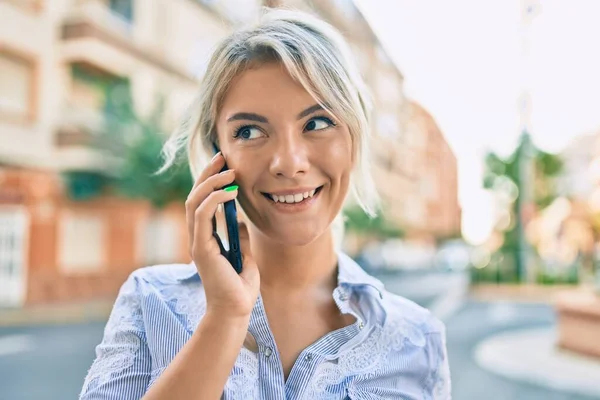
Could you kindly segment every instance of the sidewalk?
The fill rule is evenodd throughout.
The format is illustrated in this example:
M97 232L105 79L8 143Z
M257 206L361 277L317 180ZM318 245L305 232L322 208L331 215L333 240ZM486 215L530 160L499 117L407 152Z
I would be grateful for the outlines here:
M471 285L469 292L469 296L473 299L479 301L505 301L527 303L537 303L552 304L560 293L567 291L571 291L575 289L589 291L594 289L584 285L563 285L517 284L476 283Z
M106 321L113 306L114 300L100 300L92 302L85 302L74 304L60 304L33 306L21 308L0 308L0 327L25 326L41 325L64 324Z
M557 348L555 330L547 328L543 329L538 328L505 333L496 335L479 343L474 352L474 357L479 366L485 369L508 378L575 394L600 398L600 359L586 357Z

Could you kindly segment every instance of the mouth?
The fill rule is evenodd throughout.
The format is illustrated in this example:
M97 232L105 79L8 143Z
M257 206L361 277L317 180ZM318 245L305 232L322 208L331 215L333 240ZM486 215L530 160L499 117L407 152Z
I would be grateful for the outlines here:
M302 192L281 194L260 192L262 195L273 203L290 205L306 203L317 197L321 190L322 190L323 186L316 187L317 188Z

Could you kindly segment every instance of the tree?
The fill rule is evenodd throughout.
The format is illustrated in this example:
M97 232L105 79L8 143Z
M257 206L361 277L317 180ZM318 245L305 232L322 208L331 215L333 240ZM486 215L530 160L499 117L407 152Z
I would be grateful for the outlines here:
M510 218L512 222L503 228L503 243L500 250L504 257L509 260L509 264L514 265L516 270L516 280L522 279L524 268L524 259L520 256L527 251L523 247L523 235L524 225L531 215L523 215L524 210L543 209L553 202L558 196L556 184L556 179L562 171L563 161L556 155L542 151L534 146L528 134L524 133L515 151L509 157L504 158L492 152L487 154L485 160L485 170L483 182L484 188L493 191L504 199L508 208Z
M70 197L76 200L87 200L109 193L130 198L149 200L156 208L161 208L172 202L184 202L194 184L187 163L179 163L161 175L154 174L162 164L161 153L162 146L167 136L162 127L164 101L160 98L149 117L141 117L135 112L129 97L125 96L113 96L116 100L108 103L105 109L105 134L96 145L98 151L105 151L108 144L112 153L118 160L116 165L108 166L105 171L96 172L86 171L70 171L64 174Z
M404 233L402 230L386 222L380 212L375 217L371 218L358 206L351 206L344 210L345 221L346 229L361 234L377 236L375 237L382 239L393 237L403 237Z
M183 203L186 199L193 184L192 177L186 162L177 164L162 175L154 174L162 166L162 159L160 154L166 135L161 128L161 122L163 114L163 102L159 101L155 111L147 120L136 118L133 132L130 143L126 146L122 164L117 178L114 183L115 188L118 193L130 198L147 199L156 207L161 208L172 202L178 202Z

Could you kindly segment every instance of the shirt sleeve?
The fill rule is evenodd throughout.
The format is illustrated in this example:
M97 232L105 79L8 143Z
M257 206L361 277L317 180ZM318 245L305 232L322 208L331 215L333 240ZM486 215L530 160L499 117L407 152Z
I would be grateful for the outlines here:
M140 399L145 392L150 379L151 371L151 356L147 345L139 291L139 279L134 272L121 287L105 328L102 341L96 348L96 357L87 373L79 399L84 400L100 400L117 399L121 400Z
M443 326L440 330L435 332L431 332L427 334L426 352L429 366L424 384L425 398L437 400L447 400L451 399L451 378L446 345L446 336L445 329Z

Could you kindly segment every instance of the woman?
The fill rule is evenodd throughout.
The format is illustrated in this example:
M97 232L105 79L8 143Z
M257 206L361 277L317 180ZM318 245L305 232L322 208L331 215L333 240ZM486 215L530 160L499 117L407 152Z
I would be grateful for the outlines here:
M257 26L231 34L214 52L190 117L165 145L166 168L170 166L181 148L185 147L196 182L186 202L191 264L157 266L136 270L122 287L82 391L81 399L304 399L450 399L450 382L443 324L416 304L386 292L381 282L366 273L346 255L337 251L332 228L350 191L368 213L374 212L377 199L368 166L368 105L364 86L342 37L327 24L304 13L278 10L265 13ZM213 219L219 204L235 199L242 208L247 224L240 225L244 270L239 276L225 258L213 233ZM235 182L240 188L230 191L220 189ZM210 161L214 145L221 150ZM226 160L229 171L221 172Z

